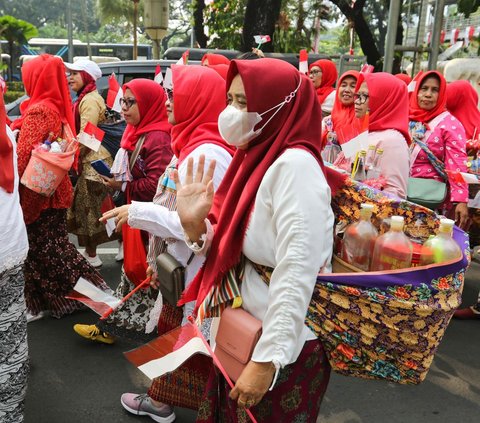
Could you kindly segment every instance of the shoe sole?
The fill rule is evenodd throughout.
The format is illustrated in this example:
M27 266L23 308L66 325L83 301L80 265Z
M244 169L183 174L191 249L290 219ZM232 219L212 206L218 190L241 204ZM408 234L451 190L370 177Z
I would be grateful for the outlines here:
M137 415L144 416L148 416L153 420L159 423L169 423L174 422L176 418L175 413L172 413L170 416L166 417L157 416L157 415L147 412L133 409L126 405L121 398L121 404L123 408L132 414Z

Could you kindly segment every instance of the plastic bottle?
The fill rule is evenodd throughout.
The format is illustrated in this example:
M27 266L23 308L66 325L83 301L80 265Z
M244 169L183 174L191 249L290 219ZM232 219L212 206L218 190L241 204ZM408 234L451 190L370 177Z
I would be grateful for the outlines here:
M454 222L453 220L444 218L440 220L440 226L437 235L429 238L424 244L421 251L420 265L426 265L436 263L441 263L460 258L462 254L461 250L459 246L452 237Z
M370 268L370 263L376 239L379 233L370 221L374 206L370 204L361 203L360 218L358 221L351 224L346 228L343 236L342 259L356 267L357 267L367 272Z
M358 161L356 165L356 171L354 171L353 179L359 182L360 182L364 181L367 177L366 178L365 165L366 151L362 149L359 153L358 160L357 158Z
M44 143L40 145L39 149L45 151L50 151L51 147L51 142L47 140L45 141L44 142Z
M413 248L412 243L403 232L404 220L402 216L392 216L390 220L390 230L376 239L371 266L372 271L392 270L411 267Z
M372 164L369 168L367 175L367 179L377 179L380 177L381 173L380 164L383 154L383 149L379 148L376 151L375 158Z
M60 145L57 141L55 141L51 143L50 152L53 153L61 153L62 151L62 149Z
M376 146L372 144L371 143L368 147L368 148L365 161L365 167L367 171L373 164L375 160L376 148Z

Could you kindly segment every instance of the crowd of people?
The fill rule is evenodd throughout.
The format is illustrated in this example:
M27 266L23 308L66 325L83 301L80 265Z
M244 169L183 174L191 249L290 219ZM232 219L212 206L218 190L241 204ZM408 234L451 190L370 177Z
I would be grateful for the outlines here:
M120 337L145 342L185 323L193 314L204 336L214 344L218 318L229 305L239 306L261 322L262 332L248 362L231 391L224 377L203 359L188 360L182 368L199 386L173 385L171 374L154 379L147 394L123 393L121 403L127 411L166 423L175 420L173 407L190 395L199 422L246 421L246 410L252 410L258 422L315 422L329 381L330 367L322 343L304 323L318 272L331 273L335 218L331 205L332 196L347 175L394 198L408 199L410 179L417 178L446 182L447 192L437 211L453 218L459 227L468 231L476 211L468 209L469 187L458 175L467 171L467 141L479 136L480 116L475 88L463 80L449 85L438 71L417 74L413 90L409 78L383 73L348 71L339 77L335 63L327 59L311 63L307 76L282 60L263 58L258 50L231 61L217 54L206 54L200 66L172 65L172 87L167 89L149 79L134 79L123 86L122 115L126 125L115 155L101 145L97 152L80 143L71 168L51 196L40 195L20 182L35 150L46 140L80 136L88 124L99 126L110 112L95 85L102 72L94 62L83 59L71 64L49 55L41 55L22 66L23 81L28 98L21 106L22 116L8 126L2 96L0 104L0 255L0 337L5 340L0 347L0 415L5 422L21 422L28 375L27 323L48 315L58 318L84 307L80 302L66 298L81 277L121 300L148 277L151 287L139 290L110 314L93 325L76 324L73 330L86 339L111 345ZM166 252L185 269L185 289L178 304L167 301L159 290L158 257ZM124 251L121 280L113 292L96 269L103 265L97 253L98 245L118 238ZM459 318L480 318L480 302L456 313ZM90 163L101 159L110 167L111 176L100 175ZM104 223L115 218L116 232L109 237ZM69 233L76 235L83 254L69 240ZM291 402L284 399L294 391L300 400ZM114 196L116 206L106 208ZM77 95L72 102L68 87ZM327 166L340 170L328 173Z

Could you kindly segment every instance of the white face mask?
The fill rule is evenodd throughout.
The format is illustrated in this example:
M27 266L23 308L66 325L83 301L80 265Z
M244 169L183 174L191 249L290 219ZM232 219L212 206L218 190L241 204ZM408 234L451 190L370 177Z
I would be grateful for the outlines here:
M284 101L277 105L260 114L256 112L248 112L242 111L229 104L220 114L218 120L218 124L219 132L223 139L229 144L238 147L247 143L259 135L266 126L281 109L284 105L288 103L293 99L301 84L303 78L301 78L297 88L286 97ZM254 130L255 126L262 120L262 116L274 109L277 109L268 120L261 128Z

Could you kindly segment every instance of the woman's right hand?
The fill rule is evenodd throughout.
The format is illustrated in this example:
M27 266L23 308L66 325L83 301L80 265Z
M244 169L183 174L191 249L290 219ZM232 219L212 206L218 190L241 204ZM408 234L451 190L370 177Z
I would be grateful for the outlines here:
M205 220L212 206L214 193L213 180L212 180L216 164L215 160L211 161L206 172L204 172L205 162L205 156L201 155L199 158L195 176L193 173L193 158L189 158L187 164L187 172L184 185L179 181L178 171L173 171L173 179L176 185L177 193L177 211L183 228L189 238L193 242L200 242L200 238L206 231Z
M150 286L153 288L158 290L160 285L158 280L157 278L157 274L150 265L149 267L148 265L146 272L146 276L152 279L150 281Z

